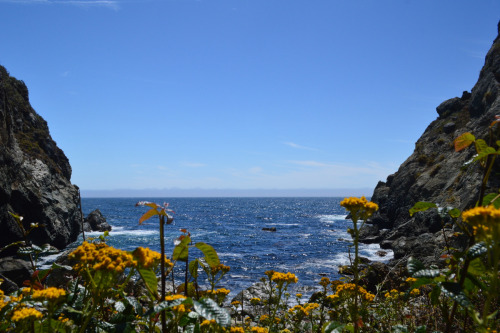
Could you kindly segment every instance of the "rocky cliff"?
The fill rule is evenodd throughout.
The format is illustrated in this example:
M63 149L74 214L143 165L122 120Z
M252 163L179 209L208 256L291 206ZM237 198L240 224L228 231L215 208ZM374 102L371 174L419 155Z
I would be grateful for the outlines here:
M11 77L5 68L0 65L0 231L0 248L15 241L22 239L21 231L9 212L13 212L24 217L24 225L27 230L31 223L39 223L40 227L33 230L28 238L37 245L48 243L61 249L71 242L75 241L79 233L81 220L78 189L70 181L72 171L68 160L62 151L51 138L46 121L36 113L29 103L29 92L24 82Z
M372 200L379 204L380 209L363 231L362 236L365 242L380 242L382 247L394 249L396 259L409 255L415 255L429 262L435 261L444 245L441 227L450 221L435 209L409 217L409 210L417 201L428 201L436 203L441 207L455 207L463 210L472 207L478 199L479 187L482 177L482 170L477 163L467 164L474 154L472 147L460 152L455 152L453 142L455 138L466 132L471 132L478 138L488 139L488 127L496 114L500 115L500 23L498 24L499 34L485 58L485 64L480 73L478 81L470 92L464 92L462 96L453 98L442 103L437 108L438 118L430 124L416 143L414 152L400 167L396 173L389 176L385 182L379 182L374 191ZM488 183L489 192L497 192L500 184L500 166L497 162Z

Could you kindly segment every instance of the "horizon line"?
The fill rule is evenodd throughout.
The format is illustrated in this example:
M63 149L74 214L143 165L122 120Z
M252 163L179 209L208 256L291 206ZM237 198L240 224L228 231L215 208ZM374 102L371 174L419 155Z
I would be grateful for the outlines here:
M201 188L183 189L179 188L163 189L115 189L97 190L81 189L81 198L112 198L129 197L133 198L144 197L154 198L167 197L331 197L354 196L371 196L375 188L365 187L362 188L347 188L325 189L303 189L299 188L295 189L232 189L228 188L224 189L205 189Z

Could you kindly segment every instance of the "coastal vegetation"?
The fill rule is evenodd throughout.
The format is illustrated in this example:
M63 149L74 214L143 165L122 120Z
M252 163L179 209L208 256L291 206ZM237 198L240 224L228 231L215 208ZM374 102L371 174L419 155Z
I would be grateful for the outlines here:
M477 162L484 171L476 207L461 212L457 209L442 209L431 202L417 202L410 211L410 216L429 209L437 209L454 219L454 234L443 232L447 245L443 250L441 265L426 267L415 258L409 258L405 272L393 284L398 288L384 289L384 284L380 284L370 291L365 282L366 269L361 269L358 247L360 229L379 207L365 198L346 198L341 203L354 223L348 231L352 237L350 275L337 280L322 277L318 282L320 290L306 301L301 294L290 295L290 287L299 281L293 273L269 270L261 280L266 297L250 299L250 305L239 299L227 300L229 290L223 288L224 278L230 268L221 263L215 249L207 243L193 243L189 232L183 229L169 257L162 240L161 253L140 246L133 251L125 251L111 247L106 242L107 232L97 238L85 241L68 255L71 266L54 265L50 270L37 270L36 258L43 250L33 245L20 248L20 254L29 256L34 272L31 280L25 282L25 287L9 295L0 292L0 331L27 332L284 332L496 332L500 329L499 306L500 285L499 276L500 248L500 193L487 193L487 185L496 157L500 152L500 141L495 140L500 120L498 118L489 125L490 138L488 143L470 133L463 134L454 141L457 152L473 145L477 153L471 162ZM164 227L173 221L168 205L140 201L139 205L151 208L139 219L139 223L158 216L161 239ZM45 278L55 269L63 270L72 277L64 284L57 287L47 287ZM184 281L175 281L173 272L174 266L181 266L184 272ZM465 245L461 248L452 248L450 238L458 238ZM16 222L23 228L21 216L12 214ZM166 280L176 287L166 290ZM32 225L25 235L38 226Z

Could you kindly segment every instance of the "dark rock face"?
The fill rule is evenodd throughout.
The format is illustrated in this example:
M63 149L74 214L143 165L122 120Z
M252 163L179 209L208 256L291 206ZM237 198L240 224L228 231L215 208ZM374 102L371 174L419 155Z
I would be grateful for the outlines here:
M9 212L13 212L24 217L24 227L28 230L31 223L37 223L44 227L35 228L29 236L29 240L38 245L48 243L60 249L76 240L81 228L81 219L78 188L70 183L70 179L72 170L67 158L51 138L46 121L34 111L29 102L28 90L24 82L11 77L5 68L0 65L0 231L0 247L22 239L22 233Z
M84 219L85 223L89 225L91 230L94 231L98 231L102 232L107 231L111 231L111 227L107 222L105 218L99 210L100 209L97 209L93 211Z
M500 115L500 23L499 34L486 56L485 64L480 73L478 81L470 93L464 92L462 96L453 98L442 103L437 108L438 118L431 123L417 142L413 154L403 163L395 174L389 176L386 182L379 182L374 191L372 200L379 204L379 212L375 214L367 227L362 233L362 238L368 241L380 241L383 248L393 248L396 260L409 255L414 255L428 262L437 261L440 255L440 251L445 245L441 227L450 221L445 214L439 214L435 209L409 217L409 210L417 201L427 201L436 203L441 207L455 207L462 210L473 207L478 199L479 189L482 177L482 169L477 163L467 164L475 153L473 146L461 152L454 152L453 140L465 132L471 132L478 138L489 140L488 127L496 115ZM500 178L495 176L500 170L500 164L496 163L490 177L487 193L497 192L500 185Z

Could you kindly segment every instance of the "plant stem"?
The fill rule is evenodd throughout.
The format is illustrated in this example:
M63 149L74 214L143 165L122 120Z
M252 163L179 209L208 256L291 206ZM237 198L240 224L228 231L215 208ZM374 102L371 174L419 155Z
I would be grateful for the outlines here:
M160 234L161 256L161 261L160 265L161 274L160 272L161 282L161 297L160 302L165 300L165 255L164 232L165 218L164 214L159 216L160 222ZM166 318L165 311L161 311L161 319L162 331L165 332L167 328L166 323Z

